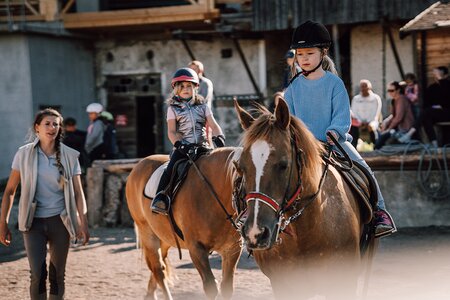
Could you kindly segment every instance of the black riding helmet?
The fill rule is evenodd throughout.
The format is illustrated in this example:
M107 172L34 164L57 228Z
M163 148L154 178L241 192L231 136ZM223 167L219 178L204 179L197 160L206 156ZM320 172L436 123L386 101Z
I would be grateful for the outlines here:
M294 32L292 37L291 44L291 49L320 47L318 48L329 48L331 44L331 38L329 33L325 26L320 23L309 20L297 26Z
M190 68L180 68L173 75L171 84L173 88L177 82L191 82L198 86L199 84L199 80L198 76L196 72Z

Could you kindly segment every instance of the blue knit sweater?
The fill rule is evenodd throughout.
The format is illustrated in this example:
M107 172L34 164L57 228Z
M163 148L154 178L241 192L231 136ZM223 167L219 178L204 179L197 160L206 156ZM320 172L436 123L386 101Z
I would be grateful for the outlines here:
M289 106L290 113L301 119L317 139L326 142L326 132L332 130L339 134L340 138L351 141L351 137L348 133L351 124L350 109L350 103L348 95L342 80L337 76L327 71L324 76L315 80L308 79L301 75L295 79L285 91L285 98Z

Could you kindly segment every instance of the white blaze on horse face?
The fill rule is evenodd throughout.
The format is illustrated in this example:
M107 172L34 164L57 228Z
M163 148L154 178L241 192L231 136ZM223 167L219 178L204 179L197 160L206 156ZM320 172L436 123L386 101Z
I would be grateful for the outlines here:
M264 173L264 168L266 164L271 151L271 147L266 141L262 140L258 140L252 145L250 150L253 163L255 167L255 192L259 192L261 179ZM251 243L256 244L256 236L260 234L261 232L257 225L257 219L259 211L259 201L255 201L254 212L254 216L253 223L248 233L248 237Z
M258 140L252 145L250 150L251 152L252 160L255 167L255 191L259 193L261 177L263 176L264 172L264 167L270 154L271 148L269 144L266 141L262 140Z

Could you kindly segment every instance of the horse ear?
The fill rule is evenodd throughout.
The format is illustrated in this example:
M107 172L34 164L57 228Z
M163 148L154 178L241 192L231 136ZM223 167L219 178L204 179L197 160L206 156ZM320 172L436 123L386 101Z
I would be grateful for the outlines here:
M279 97L277 103L275 110L276 124L282 129L287 129L290 123L290 115L288 106L285 100L281 97Z
M249 128L252 124L255 119L246 111L242 108L239 105L237 99L234 99L234 106L239 118L239 120L243 129L245 130Z

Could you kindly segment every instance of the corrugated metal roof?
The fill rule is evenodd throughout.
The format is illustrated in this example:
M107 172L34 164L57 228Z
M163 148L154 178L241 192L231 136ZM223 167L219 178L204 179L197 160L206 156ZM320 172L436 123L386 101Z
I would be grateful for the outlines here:
M294 28L306 20L311 19L322 23L326 25L377 22L384 18L391 20L409 20L428 7L434 1L426 0L342 0L338 1L322 0L254 0L252 1L254 15L253 20L253 30L258 31L283 30L283 29Z
M413 19L400 29L401 32L408 32L426 30L442 27L450 27L450 4L446 3L436 2L428 8L419 14Z

